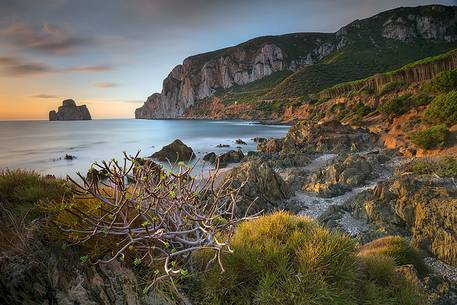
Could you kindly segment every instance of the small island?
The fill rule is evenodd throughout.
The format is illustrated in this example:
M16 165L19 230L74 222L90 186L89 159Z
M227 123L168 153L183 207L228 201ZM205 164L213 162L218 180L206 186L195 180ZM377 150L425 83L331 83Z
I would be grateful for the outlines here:
M67 99L62 102L62 106L59 107L57 112L53 110L49 112L49 121L61 121L82 120L91 120L91 116L89 111L86 105L77 106L75 101L72 99Z

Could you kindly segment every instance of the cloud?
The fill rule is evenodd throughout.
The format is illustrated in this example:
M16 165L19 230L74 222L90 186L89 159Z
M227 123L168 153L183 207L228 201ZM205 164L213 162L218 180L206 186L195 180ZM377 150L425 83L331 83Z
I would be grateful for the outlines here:
M30 96L34 98L47 99L52 99L59 98L58 96L50 94L38 94L36 95Z
M54 73L73 72L80 72L95 73L100 72L109 71L113 69L113 67L108 65L97 65L77 66L65 68L57 68L43 63L31 61L22 58L10 56L6 56L4 57L0 57L0 70L4 76L11 76L15 77L22 76L32 76L50 74Z
M0 67L5 74L13 76L34 75L46 74L51 73L56 71L53 68L47 65L41 63L28 61L20 59L16 57L0 57Z
M120 84L112 82L99 82L95 84L96 87L101 88L112 88L119 87L120 85Z
M55 55L63 55L70 54L78 48L94 44L94 40L90 38L73 36L58 26L53 24L47 23L42 26L37 28L27 23L15 23L0 32L0 37L12 46L21 49L37 51L43 53Z
M109 71L113 70L113 67L108 65L89 65L87 66L72 67L64 69L63 70L63 71L78 72L100 72Z

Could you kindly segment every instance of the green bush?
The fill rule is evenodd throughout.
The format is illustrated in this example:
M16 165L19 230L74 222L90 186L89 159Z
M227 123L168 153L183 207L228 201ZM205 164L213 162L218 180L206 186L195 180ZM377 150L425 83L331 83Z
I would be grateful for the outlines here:
M420 175L426 175L435 174L441 177L450 177L457 178L457 160L450 156L438 159L430 159L424 158L416 160L407 165L405 170L413 172Z
M353 107L353 112L359 117L363 117L368 114L372 111L372 108L368 106L361 102L358 102L354 108Z
M216 265L194 276L196 282L190 292L198 304L267 304L272 305L279 304L375 304L379 305L396 304L422 304L422 296L417 291L406 298L400 298L401 290L409 290L409 284L393 271L394 262L385 270L372 270L377 274L384 272L391 281L377 282L366 272L371 270L364 261L364 257L358 256L356 243L347 236L324 229L308 218L288 214L284 212L278 212L273 214L243 223L237 228L231 242L234 253L222 255L222 263L225 270L223 274ZM194 256L194 262L203 269L211 258L201 254Z
M380 90L379 95L381 96L388 93L395 91L397 91L400 89L405 87L406 85L407 84L403 81L395 81L385 84Z
M387 236L373 241L366 244L361 247L360 252L360 256L368 256L376 254L382 254L387 256L393 259L396 265L401 265L412 264L416 269L420 275L424 275L428 273L428 269L422 257L416 248L413 247L408 243L402 237L398 236Z
M385 102L378 107L378 111L386 116L397 116L401 115L405 113L411 109L413 105L412 96L413 95L409 93L399 96L398 96Z
M453 125L457 123L457 91L454 90L446 94L440 95L435 98L427 108L424 114L424 120L431 124L445 124L449 126Z
M427 92L438 93L446 93L457 88L457 69L446 71L445 71L438 74L425 86L425 91Z
M440 147L441 148L446 146L447 137L448 137L449 130L446 125L438 125L421 131L415 132L410 135L411 141L417 146L424 149L431 149Z

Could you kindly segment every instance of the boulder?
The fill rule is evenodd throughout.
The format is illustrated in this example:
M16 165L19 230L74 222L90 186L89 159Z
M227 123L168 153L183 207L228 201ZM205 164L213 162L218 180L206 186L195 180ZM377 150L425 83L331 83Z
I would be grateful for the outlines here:
M207 154L203 157L203 160L208 162L212 164L215 163L216 159L217 159L217 155L213 152L211 152Z
M76 156L67 154L64 156L65 161L66 160L71 160L76 159Z
M256 137L251 140L255 143L262 143L267 141L267 139L262 137Z
M244 162L241 165L231 170L225 177L225 181L229 181L232 186L236 188L246 183L240 192L241 200L237 209L237 214L243 215L254 199L258 198L251 207L250 213L258 212L262 210L266 212L274 210L281 202L289 197L289 192L286 184L282 178L268 165L268 163L261 160L254 160L250 161Z
M240 150L232 150L230 151L222 154L218 157L217 157L216 161L218 161L220 167L224 167L231 163L239 163L245 157L242 151Z
M304 185L304 190L317 193L323 197L332 197L340 195L350 190L354 187L363 185L370 176L372 172L372 167L365 156L355 155L347 155L343 154L337 158L331 163L323 169L316 172L311 175L307 184Z
M216 147L221 148L227 148L231 146L227 144L219 144L217 145L216 146Z
M171 162L182 161L189 161L195 158L195 155L192 149L186 145L181 141L181 140L177 139L170 144L165 146L159 151L154 153L151 157L156 159L160 161L167 161Z
M49 121L60 121L81 120L91 120L91 116L88 109L86 105L77 106L75 101L71 99L67 99L62 102L62 106L59 107L57 112L53 110L49 112Z
M257 143L257 150L258 150L265 153L279 153L282 149L284 141L283 139L269 139L269 140Z
M236 141L235 139L235 144L242 145L247 145L247 143L241 139L237 139Z

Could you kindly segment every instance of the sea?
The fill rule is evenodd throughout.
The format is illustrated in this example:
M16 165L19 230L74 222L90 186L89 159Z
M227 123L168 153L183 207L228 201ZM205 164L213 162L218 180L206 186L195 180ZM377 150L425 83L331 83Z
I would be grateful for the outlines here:
M57 177L76 176L76 172L86 173L93 163L104 160L108 161L114 158L121 161L124 152L130 155L134 155L139 151L139 156L148 157L176 139L179 139L192 148L197 157L194 162L197 168L203 163L202 158L208 152L222 153L239 147L245 153L257 149L253 139L257 137L272 138L282 137L287 133L289 126L281 125L264 125L256 122L236 121L182 120L146 120L124 119L106 119L104 120L78 121L0 121L0 169L22 169L33 170L43 174L51 174ZM236 145L235 140L239 138L245 141L248 145ZM72 160L64 160L66 154L77 157ZM217 148L218 144L231 145L227 148Z

